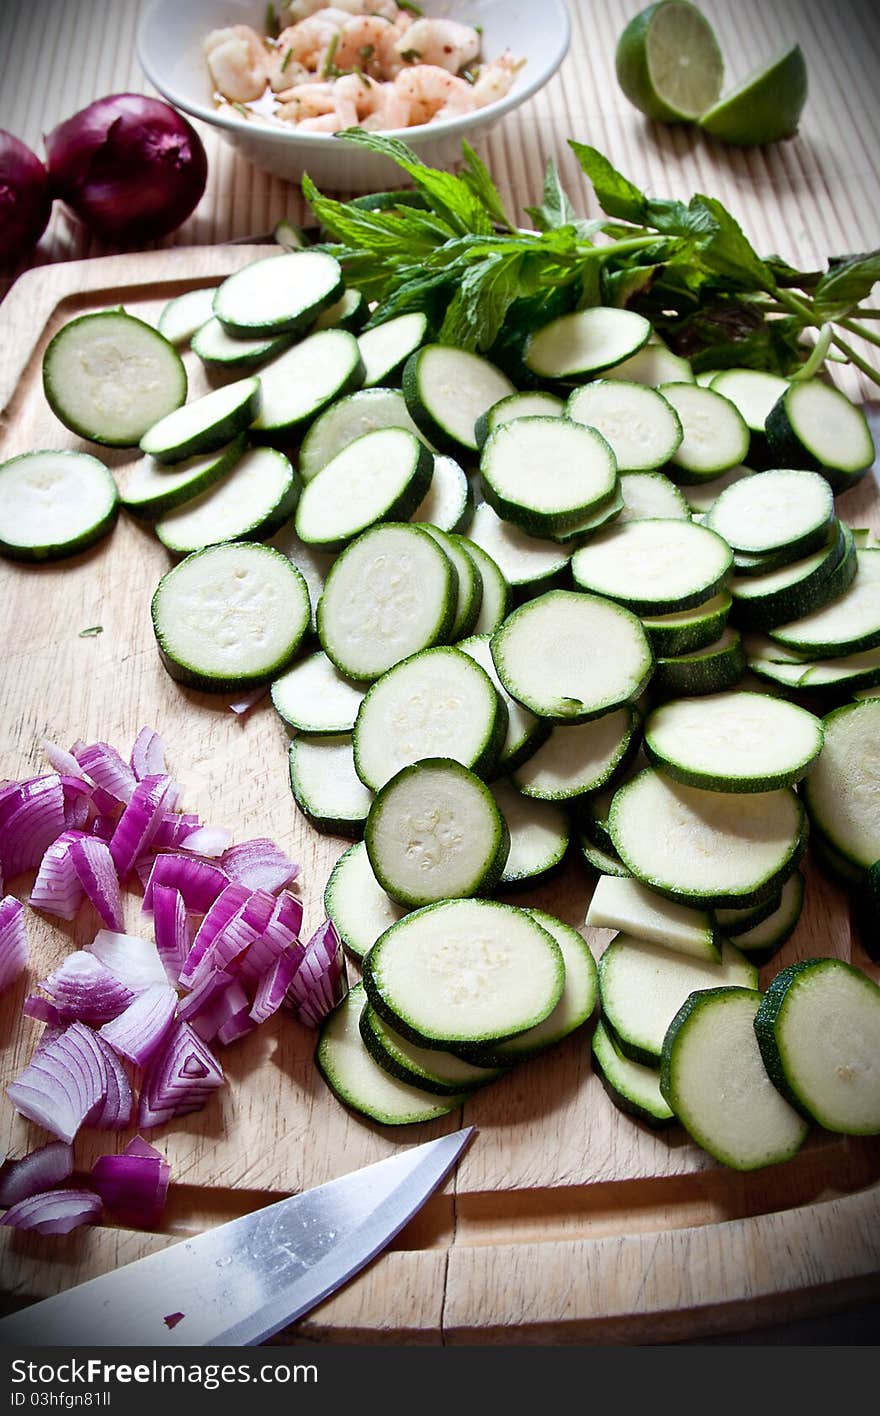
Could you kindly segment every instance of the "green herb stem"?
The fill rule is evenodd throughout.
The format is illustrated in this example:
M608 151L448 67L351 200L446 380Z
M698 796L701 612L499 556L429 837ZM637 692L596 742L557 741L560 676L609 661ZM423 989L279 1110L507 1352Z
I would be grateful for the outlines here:
M848 360L876 385L880 386L880 372L874 368L865 360L845 341L838 335L833 335L833 343L846 356Z
M871 330L862 327L861 324L851 318L842 318L835 321L838 325L850 333L859 337L874 345L880 347L880 335Z

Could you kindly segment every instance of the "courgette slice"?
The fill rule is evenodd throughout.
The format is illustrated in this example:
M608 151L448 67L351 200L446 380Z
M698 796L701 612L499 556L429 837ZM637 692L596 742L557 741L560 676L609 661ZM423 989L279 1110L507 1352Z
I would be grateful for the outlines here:
M644 746L647 757L677 781L714 791L739 792L763 792L794 784L802 779L823 749L822 722L806 710L769 695L744 691L669 702L652 711L645 723Z
M502 775L511 773L531 756L549 736L550 728L546 721L539 718L509 695L498 677L490 647L491 634L471 636L458 642L456 647L470 657L484 669L503 701L507 711L507 727L496 765L497 772Z
M552 591L530 601L512 613L492 638L491 649L500 680L509 693L539 716L563 723L584 722L637 700L652 673L653 661L648 641L638 620L628 610L606 599L570 591Z
M190 501L213 486L232 468L246 450L246 434L242 433L224 448L181 462L170 468L150 457L144 457L131 467L124 479L121 497L122 505L132 514L145 519L155 519Z
M161 462L173 465L193 456L208 453L224 446L250 425L260 409L261 385L257 377L249 377L224 386L169 413L150 426L140 439L141 450Z
M309 327L322 310L338 301L343 293L342 271L334 258L319 251L297 251L272 256L255 261L229 276L216 291L213 303L214 314L231 334L249 338L266 334L300 333Z
M72 450L48 451L21 454L0 465L0 554L14 560L36 562L62 559L88 549L111 531L118 513L119 497L113 476L104 464L90 455Z
M212 286L189 291L167 302L160 315L157 325L158 332L177 348L185 347L200 328L213 317L213 300L216 287Z
M310 623L309 594L303 577L283 553L253 541L215 545L186 557L163 576L153 596L151 608L153 626L163 663L172 677L189 686L211 692L232 692L270 683L289 666Z
M634 382L657 388L666 383L694 382L694 375L689 361L679 356L652 337L635 354L602 372L603 379L617 379Z
M549 1016L562 996L566 974L559 944L527 911L487 900L448 900L412 912L384 933L364 960L364 986L370 1002L379 1015L407 1039L426 1046L455 1047L463 1043L494 1042L532 1028ZM492 968L474 969L474 938L492 958Z
M706 516L704 525L720 534L736 551L762 555L785 547L792 561L819 548L825 543L834 514L833 496L827 482L815 473L794 469L773 469L733 484L723 491Z
M283 453L271 448L254 448L243 454L222 479L183 505L166 514L156 524L156 535L169 551L181 556L224 541L262 540L272 534L292 515L299 495L300 485L289 461Z
M832 523L825 546L808 556L774 571L759 575L735 576L729 587L734 600L737 622L749 627L767 629L807 615L829 603L843 593L853 581L858 565L852 533L844 523Z
M573 391L566 404L566 418L594 427L608 441L620 472L647 471L661 467L673 457L682 442L683 430L678 414L667 400L654 389L639 383L620 380L597 380Z
M803 788L803 795L808 813L823 835L844 858L858 868L866 869L880 858L880 792L878 788L878 762L880 758L880 698L848 703L828 714L823 720L824 744L822 753L809 772Z
M501 399L478 418L475 428L475 436L479 449L483 446L490 434L497 430L501 425L522 417L540 416L562 418L565 404L561 398L548 392L538 390L515 393Z
M688 654L673 656L658 656L652 685L658 692L669 695L697 696L718 694L737 685L746 671L747 659L738 631L729 625L724 628L716 641Z
M559 583L571 557L571 546L556 545L550 540L534 537L499 517L490 505L484 502L476 507L466 538L478 545L497 565L513 593L534 595Z
M341 451L358 438L379 428L400 427L418 436L418 430L409 415L402 394L396 389L377 388L360 389L333 402L312 422L301 443L298 459L298 468L303 482L308 482Z
M600 1020L596 1025L591 1044L594 1065L607 1093L618 1108L656 1128L665 1127L675 1119L671 1109L662 1096L659 1081L659 1070L633 1061L621 1052L611 1033Z
M624 1054L643 1065L654 1066L659 1064L669 1026L683 1004L695 991L731 985L755 989L759 971L731 943L722 940L720 961L691 957L667 947L620 932L606 947L599 960L598 972L602 1016Z
M423 346L410 356L403 370L403 391L410 414L432 446L455 457L463 449L474 453L477 449L476 426L481 415L502 399L515 392L510 380L489 361L467 351L437 344Z
M779 903L765 918L754 924L749 929L739 931L735 936L736 946L749 958L761 965L769 961L794 932L803 910L805 888L803 875L797 870L784 884Z
M849 587L835 599L796 620L773 627L768 632L772 640L808 658L837 657L864 652L880 646L880 548L856 549L856 573Z
M220 370L258 367L291 345L295 336L286 334L265 336L260 338L248 339L231 335L215 316L192 335L191 347L207 368Z
M679 488L661 472L626 472L620 476L620 489L624 504L618 519L622 522L657 518L687 520L691 519L690 509Z
M413 655L397 664L371 686L359 710L354 732L355 761L360 779L375 792L407 765L431 757L449 757L483 777L493 770L506 729L506 716L503 704L486 672L471 658L453 647L435 647Z
M357 341L352 334L344 330L329 329L311 334L261 367L259 378L262 399L259 414L253 419L253 434L263 440L272 442L281 436L295 436L333 402L361 386L364 372Z
M875 455L873 439L865 416L842 392L818 379L793 382L768 414L766 428L770 446L781 466L806 468L820 473L838 494L855 484L872 465Z
M612 599L636 613L649 615L670 613L700 605L722 588L732 569L732 552L726 542L712 531L690 521L659 519L624 523L601 532L575 552L570 565L575 584L585 590Z
M334 665L323 652L317 651L300 660L283 675L272 683L271 696L276 710L286 723L298 731L312 735L351 733L365 690L340 674Z
M481 480L485 498L501 517L536 535L569 532L595 517L618 491L616 461L607 441L594 429L560 418L525 417L501 425L485 442L480 459Z
M405 521L418 505L430 485L434 460L425 445L404 429L390 428L367 433L341 451L304 486L297 509L295 525L298 536L305 542L329 550L340 550L370 527L382 521Z
M489 893L500 880L510 849L509 830L486 784L459 763L447 758L424 759L404 768L378 791L367 819L364 837L370 862L377 881L393 900L411 909L443 900Z
M429 487L422 501L409 519L416 523L428 523L440 531L455 534L469 517L472 501L471 489L465 472L453 458L443 455L434 457L434 469Z
M570 842L570 826L567 816L558 803L531 799L524 796L505 782L494 782L490 788L511 835L509 851L499 885L502 889L532 883L553 875L562 865Z
M527 369L542 379L561 381L572 380L618 365L646 344L651 334L651 324L642 316L632 311L610 307L597 306L559 317L528 336L523 353L523 360Z
M314 827L323 833L357 838L361 836L372 801L372 795L355 773L351 735L308 737L300 734L291 742L289 750L289 774L291 790L300 809Z
M776 893L800 860L806 845L806 827L803 808L791 787L751 795L716 792L679 784L649 767L618 789L612 802L609 827L615 849L636 878L662 894L688 903L727 908L755 903ZM693 849L699 839L699 852Z
M511 588L501 569L491 555L468 536L461 536L460 546L474 561L481 576L483 591L478 617L474 626L473 635L478 637L490 635L499 627L510 612L512 600Z
M455 571L457 593L454 617L447 636L452 642L470 635L478 617L483 591L481 575L474 560L467 553L459 536L443 531L433 524L425 523L423 529L437 544L447 557Z
M732 402L714 391L692 383L665 383L657 390L674 408L681 422L684 437L670 462L670 469L676 480L683 483L707 481L745 461L749 451L750 439L749 430L741 414Z
M151 326L118 308L80 316L66 323L51 340L42 359L43 390L53 412L68 429L86 439L111 447L136 446L150 427L183 404L187 393L187 374L177 349Z
M369 682L377 679L404 658L446 640L452 629L457 601L457 575L447 556L425 529L405 523L386 522L364 532L343 551L329 571L318 606L317 626L323 649L339 672L356 681Z
M441 1096L411 1085L392 1076L376 1063L364 1045L359 1026L361 1013L367 1001L362 984L356 984L322 1025L315 1056L315 1063L324 1080L340 1101L355 1111L385 1125L398 1125L429 1121L447 1114L461 1104L467 1095L467 1091L457 1096Z
M370 950L380 935L407 912L387 895L376 879L371 867L365 843L358 840L339 857L330 874L324 893L324 909L348 952L360 959Z
M458 1095L483 1085L503 1074L505 1067L481 1067L444 1050L423 1048L404 1038L378 1016L368 1003L360 1014L360 1033L365 1046L375 1062L388 1074L402 1082L439 1096Z
M880 1134L880 987L866 975L841 959L815 958L789 965L772 980L753 1022L763 1061L775 1085L800 1112L832 1132L856 1135Z
M642 623L654 651L659 658L687 654L703 648L715 642L721 635L726 625L732 602L730 591L722 590L705 602L687 610L661 615L642 616Z
M364 386L369 388L395 380L410 356L425 342L428 326L427 318L421 311L399 316L362 332L358 340L365 371Z
M755 1036L754 1020L762 1001L761 993L750 987L721 987L693 993L673 1019L664 1043L661 1067L661 1091L677 1117L697 1143L719 1162L744 1172L787 1161L802 1147L810 1125L794 1110L773 1085L765 1069Z
M608 928L689 956L718 963L721 959L719 938L709 913L667 900L632 879L608 877L598 880L584 921L588 927Z
M600 789L625 767L634 755L638 742L638 716L631 707L625 707L584 723L554 727L545 742L532 751L526 760L509 772L513 785L524 795L546 801L572 800Z

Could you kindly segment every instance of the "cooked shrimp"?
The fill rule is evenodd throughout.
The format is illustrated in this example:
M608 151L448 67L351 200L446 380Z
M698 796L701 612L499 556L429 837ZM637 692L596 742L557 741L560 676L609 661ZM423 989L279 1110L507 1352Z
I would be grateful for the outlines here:
M341 70L359 68L366 74L378 79L392 76L402 64L394 49L398 33L386 20L375 16L360 16L348 20L342 28L339 42L333 56L333 62Z
M292 26L310 17L319 10L329 8L330 0L290 0L282 6L280 11L282 24L286 26Z
M297 131L308 132L328 133L332 134L338 132L346 125L340 122L338 115L334 112L322 116L305 119L297 124Z
M298 23L283 30L277 38L277 48L284 54L290 49L293 61L312 71L321 69L328 50L350 17L342 10L329 7L319 11Z
M509 91L517 73L526 61L516 61L510 50L506 50L498 59L489 64L483 66L472 88L477 107L483 107L505 96Z
M268 50L259 35L250 27L241 25L212 31L203 43L211 76L216 88L225 97L236 102L248 102L259 98L265 90L268 79Z
M480 49L480 35L472 28L450 20L420 18L407 28L395 44L398 53L403 59L408 52L418 56L416 62L443 69L452 74L457 74L478 56Z
M473 86L438 66L421 64L400 71L395 80L395 85L400 95L410 106L410 126L422 125L435 117L451 117L473 112L477 106Z
M399 128L405 128L410 125L411 109L410 103L398 89L395 83L388 82L375 85L379 92L375 97L373 110L360 124L366 131L388 131Z
M279 47L271 51L268 57L268 67L269 81L273 92L279 93L309 81L311 72L294 60L290 48L283 49Z
M334 86L331 81L300 84L280 94L279 101L281 105L275 116L297 123L315 118L327 116L335 113Z

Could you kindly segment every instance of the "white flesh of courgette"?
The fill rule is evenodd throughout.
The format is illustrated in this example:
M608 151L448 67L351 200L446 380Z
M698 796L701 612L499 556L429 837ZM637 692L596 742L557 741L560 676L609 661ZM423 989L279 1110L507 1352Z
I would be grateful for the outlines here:
M806 805L812 819L838 852L855 865L868 869L880 856L880 699L874 698L847 704L824 718L825 741L822 753L808 775L804 789Z
M0 551L18 559L38 560L56 558L86 547L110 528L118 503L116 485L110 471L96 458L81 452L48 450L20 455L0 465Z
M620 475L620 490L625 504L617 519L618 524L629 521L661 518L666 519L690 520L691 514L688 504L679 488L661 472L632 473Z
M742 691L705 696L698 699L679 699L662 705L651 713L645 724L645 745L648 755L679 780L718 791L766 791L799 781L822 750L823 734L820 720L806 710L769 695Z
M420 311L397 317L373 328L363 331L357 338L365 371L364 388L370 388L382 384L398 370L414 350L422 344L425 338L427 327L426 317Z
M308 543L332 548L350 540L374 523L392 514L414 484L421 486L422 459L429 455L414 435L403 429L391 428L368 433L341 451L305 485L298 505L295 524L298 536Z
M355 773L351 735L312 737L298 736L291 743L289 756L291 784L297 803L310 819L330 829L340 827L357 828L366 820L373 797Z
M633 472L651 470L662 466L671 459L682 441L683 432L679 417L668 401L654 389L635 382L598 380L574 391L566 405L566 416L575 421L596 428L612 448L619 470Z
M513 784L525 795L544 800L567 800L598 790L606 783L626 756L636 727L636 719L632 708L622 708L584 723L554 727L548 737L512 774Z
M303 329L324 308L338 299L342 292L342 276L338 263L326 253L315 251L299 251L275 255L255 261L228 277L216 291L213 303L214 314L231 332L250 337L263 332L278 333Z
M333 400L360 382L362 377L359 351L355 337L345 330L329 329L310 335L260 368L261 408L253 423L255 432L268 435L298 428L316 416Z
M342 450L359 437L380 428L401 427L418 436L418 431L409 414L400 390L380 388L364 388L335 401L312 423L301 444L298 460L298 468L303 482L309 481Z
M528 369L542 378L563 380L613 367L633 354L648 341L651 331L650 323L643 317L632 311L609 307L597 306L559 317L529 336L524 353L524 361Z
M184 555L201 547L257 535L262 527L274 517L274 528L278 526L279 508L291 510L295 489L294 475L289 461L281 452L270 448L253 448L244 454L222 480L184 505L170 512L157 523L156 532L160 540L172 552Z
M775 627L771 632L771 638L806 655L838 655L874 648L880 641L880 549L856 550L857 573L849 588L828 604L795 621Z
M694 376L689 362L674 353L661 344L651 339L633 355L614 366L603 371L602 379L617 379L639 383L655 388L669 382L694 382Z
M617 600L638 612L663 613L690 608L710 598L721 586L732 566L732 553L725 541L715 533L690 521L655 519L629 522L600 532L573 555L571 568L575 583L584 589Z
M195 333L213 317L213 301L216 287L208 287L190 291L169 301L162 310L157 325L159 333L176 347L182 347L189 343Z
M366 691L342 676L323 652L318 651L301 660L272 684L271 693L274 706L282 718L292 727L307 734L336 734L352 732L357 713Z
M708 513L704 524L718 533L736 550L756 554L768 552L786 544L823 539L834 514L834 501L830 486L819 474L797 469L773 469L735 483L722 492Z
M620 1052L612 1037L600 1020L597 1024L592 1039L592 1051L595 1064L611 1093L616 1105L639 1116L653 1124L666 1124L674 1119L673 1113L660 1092L659 1070L633 1061Z
M443 455L436 455L434 461L434 469L430 485L422 501L409 519L416 523L430 523L439 530L449 533L455 532L466 516L469 502L469 485L465 472L453 458Z
M766 420L773 406L789 387L788 379L764 371L742 368L730 368L715 374L710 381L709 387L727 398L738 408L750 430L760 433L764 432Z
M324 892L324 908L346 948L358 958L362 958L385 931L408 911L390 898L376 880L364 841L358 841L343 853L332 870Z
M750 439L749 430L738 409L727 399L709 389L687 383L669 383L660 386L659 391L672 405L681 420L683 439L672 459L673 465L701 480L712 478L744 461L749 449Z
M570 560L571 550L546 539L530 536L524 530L500 518L491 506L484 502L477 506L468 533L468 539L472 540L495 561L510 586L528 586L548 580L562 572Z
M598 880L584 921L588 927L613 929L677 952L712 962L720 962L720 948L711 919L707 913L665 899L634 880L608 876Z
M696 515L705 515L711 509L718 497L725 488L755 475L754 469L742 464L738 464L712 479L682 488L683 495L692 512Z
M501 887L518 884L548 874L561 864L568 847L570 836L570 827L564 810L556 803L527 798L504 782L496 782L490 787L507 825L510 835L510 847L506 864L499 883Z
M542 741L547 731L539 718L509 695L498 677L490 647L490 634L472 636L458 642L456 647L470 657L484 669L507 707L507 729L503 745L499 754L498 768L503 773L510 763L520 759L530 743Z

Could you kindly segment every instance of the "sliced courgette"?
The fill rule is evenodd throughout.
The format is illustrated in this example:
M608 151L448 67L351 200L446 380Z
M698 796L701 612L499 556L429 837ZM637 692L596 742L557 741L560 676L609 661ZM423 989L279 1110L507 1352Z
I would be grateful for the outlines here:
M600 1020L596 1025L591 1044L594 1064L607 1093L618 1108L644 1121L654 1127L664 1127L674 1120L673 1112L660 1091L659 1070L633 1061L621 1052L612 1035Z
M357 958L363 958L381 934L406 913L405 909L390 898L381 887L373 874L365 843L358 840L339 857L330 874L324 893L324 908L346 949Z
M340 674L334 665L323 652L317 651L300 660L271 684L271 694L274 706L286 723L298 731L313 735L351 733L365 690Z
M763 792L794 784L802 779L823 748L822 722L806 710L769 695L743 691L668 702L653 711L646 720L644 736L645 755L674 779L696 787L725 792Z
M229 276L216 291L213 303L214 314L231 334L249 338L266 334L298 333L307 329L322 311L339 300L343 293L342 271L334 258L319 251L296 251L272 256L255 261Z
M405 521L421 501L430 483L433 467L432 454L414 435L401 428L389 428L367 433L341 451L304 486L297 510L295 524L297 535L306 543L330 550L340 550L370 527L382 521Z
M482 449L480 468L484 497L502 518L538 535L570 531L600 512L617 492L617 469L614 456L606 440L594 429L561 418L523 417L502 425L490 435Z
M117 518L119 498L114 478L106 466L92 455L70 450L48 450L21 454L0 465L0 554L14 560L36 562L62 559L86 550L110 532Z
M182 555L225 541L259 540L268 537L292 515L299 495L299 482L287 457L279 451L269 448L254 448L245 453L220 480L196 497L162 517L156 524L156 534L169 551Z
M808 813L823 835L843 858L859 868L866 869L880 858L880 791L878 787L878 754L880 750L880 698L848 703L828 714L823 720L824 738L823 751L806 778L802 792Z
M150 426L140 439L141 450L161 462L173 465L193 456L208 453L224 446L250 425L259 411L261 398L260 381L254 376L221 387L166 415Z
M440 451L455 455L463 449L473 452L477 451L476 426L479 419L490 407L516 391L509 379L489 361L467 351L433 343L420 348L408 359L403 372L403 391L410 414L430 443Z
M691 521L659 519L627 522L599 533L572 555L571 570L576 586L616 601L636 613L649 615L670 613L701 605L723 587L732 567L732 552L726 542L712 531Z
M659 468L672 459L683 439L682 424L674 408L660 393L645 384L616 380L597 380L574 391L566 403L566 416L574 421L594 427L609 443L621 472L638 472Z
M291 790L300 809L314 827L324 833L358 838L362 833L372 801L372 795L355 773L351 735L342 734L337 736L324 735L311 738L300 734L291 742L289 750L289 774Z
M646 344L651 334L651 326L647 319L633 311L611 307L596 306L557 318L530 335L524 347L523 360L527 369L542 379L563 381L570 380L613 367L634 354Z

